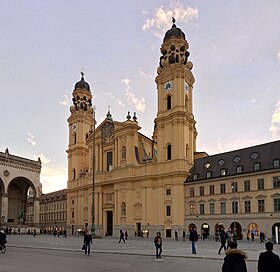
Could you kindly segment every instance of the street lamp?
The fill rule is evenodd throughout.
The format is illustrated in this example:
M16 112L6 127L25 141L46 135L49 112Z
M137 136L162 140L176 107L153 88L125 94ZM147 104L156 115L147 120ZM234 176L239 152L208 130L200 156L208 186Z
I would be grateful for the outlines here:
M93 160L92 164L93 168L92 173L92 223L91 230L93 239L95 235L95 203L94 205L95 199L95 127L96 121L95 114L96 108L97 107L93 106Z
M231 187L234 195L233 202L234 200L233 204L234 202L233 209L234 220L233 225L233 238L235 242L237 240L237 236L236 221L236 193L235 195L236 191L236 187L234 181L233 179Z

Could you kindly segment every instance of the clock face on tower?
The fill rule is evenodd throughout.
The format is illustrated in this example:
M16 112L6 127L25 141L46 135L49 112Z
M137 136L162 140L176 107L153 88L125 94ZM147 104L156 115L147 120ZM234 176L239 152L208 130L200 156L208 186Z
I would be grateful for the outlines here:
M173 82L171 81L169 81L165 83L164 86L164 90L167 91L171 91L173 87Z

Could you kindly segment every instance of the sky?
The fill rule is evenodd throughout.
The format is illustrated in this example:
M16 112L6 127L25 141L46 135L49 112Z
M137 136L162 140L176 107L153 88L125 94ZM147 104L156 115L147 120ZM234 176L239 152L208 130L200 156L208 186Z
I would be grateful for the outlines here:
M280 139L280 0L245 0L228 1L218 0L190 1L124 0L118 1L62 0L58 1L50 0L0 0L0 92L1 96L0 119L0 151L4 152L8 147L10 154L36 160L40 157L42 162L41 182L44 194L67 187L67 177L68 119L72 100L72 93L75 83L80 80L82 69L93 94L93 103L96 108L97 125L103 122L109 107L114 120L124 122L128 111L137 113L138 123L142 128L141 132L151 138L157 110L157 96L155 78L160 56L160 49L165 32L172 27L171 18L175 17L177 27L182 29L189 44L190 59L193 63L193 73L195 77L193 107L198 132L197 151L205 151L210 155L263 143Z

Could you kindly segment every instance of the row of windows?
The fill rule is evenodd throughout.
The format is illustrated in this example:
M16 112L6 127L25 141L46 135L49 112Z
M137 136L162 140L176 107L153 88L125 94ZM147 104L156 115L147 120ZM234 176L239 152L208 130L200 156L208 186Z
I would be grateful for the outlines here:
M56 214L50 214L40 215L40 220L41 222L48 221L53 221L66 220L67 216L66 218L66 213L58 213Z
M265 189L265 185L264 180L262 177L261 179L257 179L256 189L259 190L263 190ZM273 178L273 185L272 183L273 188L280 188L280 176L276 176L274 177ZM245 180L243 184L243 189L246 193L246 191L251 191L251 181L249 180ZM238 182L232 182L231 187L231 191L229 192L238 192ZM218 193L222 194L227 193L226 190L226 185L227 184L223 183L221 184L220 185L220 192ZM210 195L214 195L215 193L215 185L209 185L209 193ZM205 186L200 186L199 189L199 195L201 196L205 195ZM196 188L193 187L189 188L189 193L190 197L194 197L195 195L195 189Z
M265 202L262 198L261 200L257 200L258 204L258 213L264 213L265 211ZM244 202L244 213L251 213L251 202L252 201L248 200ZM280 212L280 198L278 198L273 200L274 202L274 212ZM216 210L215 203L209 203L209 213L210 215L214 215L216 214ZM231 213L238 213L238 202L236 201L232 201ZM224 215L226 214L226 202L221 202L220 205L220 210L219 214ZM205 212L205 205L206 204L203 203L199 204L199 214L204 216ZM197 215L197 213L196 208L194 204L190 204L190 215ZM166 216L171 216L171 206L167 204L166 209Z
M66 208L66 204L65 202L61 202L59 203L45 204L46 205L42 204L40 206L40 212L51 211L53 210L64 209Z
M261 200L258 200L258 208L257 213L261 213L265 212L265 202L262 198ZM248 201L244 201L244 212L247 213L251 213L251 202L250 200ZM226 202L220 202L220 210L218 214L225 215L226 213ZM280 199L274 199L274 211L279 213L280 209ZM238 202L236 201L232 201L231 213L238 213ZM215 203L209 203L209 214L212 215L216 214L216 210ZM199 204L199 214L204 216L205 212L205 205L206 204L203 203ZM194 204L190 204L190 215L197 215L197 213L196 208Z
M273 162L273 167L276 168L280 167L280 159L274 159ZM242 160L243 159L239 156L235 156L237 157L234 157L233 162L236 163L236 164L241 162ZM256 160L259 156L259 154L255 152L251 154L250 159L252 159ZM222 166L226 164L224 163L226 163L224 159L220 159L217 163L217 165ZM208 168L212 167L211 166L210 162L206 162L204 165L204 168L208 169Z
M261 163L259 162L255 162L253 166L253 171L257 171L261 170ZM273 168L279 168L280 166L280 161L279 159L275 159L274 161L273 159ZM236 165L236 174L241 174L243 171L243 167L242 165L238 165L237 167ZM220 169L220 176L226 176L227 174L227 169L223 168L224 169ZM213 172L211 171L206 171L206 178L210 178L213 176ZM204 166L207 170L211 166L209 162L208 162L204 164ZM193 180L197 180L199 176L197 173L194 173L193 176Z

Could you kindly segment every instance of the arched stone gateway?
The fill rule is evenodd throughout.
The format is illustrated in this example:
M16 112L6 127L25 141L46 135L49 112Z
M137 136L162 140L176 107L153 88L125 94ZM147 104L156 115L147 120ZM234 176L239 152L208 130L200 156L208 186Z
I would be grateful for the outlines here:
M238 240L242 240L243 238L242 232L242 228L239 222L235 221L236 222L232 222L230 225L231 233L235 234L234 233L236 232L236 239Z
M39 157L37 161L27 159L9 154L8 148L4 153L0 151L0 211L1 225L12 226L22 225L26 224L27 193L31 187L33 194L33 221L32 223L34 226L39 225L39 206L40 184L41 161Z

